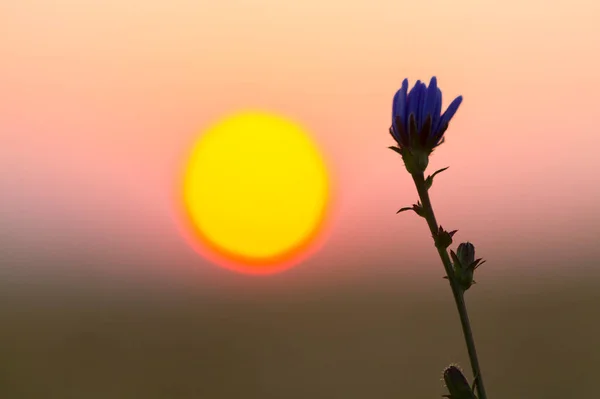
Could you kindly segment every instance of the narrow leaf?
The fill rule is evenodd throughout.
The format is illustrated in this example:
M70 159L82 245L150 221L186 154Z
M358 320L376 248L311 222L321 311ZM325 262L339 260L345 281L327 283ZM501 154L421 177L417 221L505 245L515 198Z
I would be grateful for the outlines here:
M433 173L431 176L432 180L438 173L440 173L448 169L450 167L446 167L444 168L443 168Z
M448 169L450 167L445 167L435 172L431 175L426 178L425 183L427 189L430 189L433 183L434 176Z

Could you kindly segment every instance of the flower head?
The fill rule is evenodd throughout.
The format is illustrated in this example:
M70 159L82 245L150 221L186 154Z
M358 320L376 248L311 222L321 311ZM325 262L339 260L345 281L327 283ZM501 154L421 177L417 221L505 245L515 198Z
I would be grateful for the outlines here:
M390 133L400 148L392 147L402 155L409 171L418 169L422 171L427 167L428 157L436 147L443 143L444 135L450 121L458 109L462 101L462 95L454 99L443 114L441 113L442 99L442 92L437 86L437 77L432 77L429 86L419 80L412 89L408 92L408 80L404 79L401 87L396 93L393 99L392 122ZM420 157L420 159L412 160L416 164L412 168L408 163L406 157L409 153L414 157Z

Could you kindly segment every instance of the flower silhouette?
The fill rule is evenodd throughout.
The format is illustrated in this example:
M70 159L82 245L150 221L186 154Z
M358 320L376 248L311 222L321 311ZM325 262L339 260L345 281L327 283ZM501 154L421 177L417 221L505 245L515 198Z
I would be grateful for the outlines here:
M404 79L401 87L396 93L393 100L392 119L392 125L390 129L390 133L399 146L398 151L404 156L407 150L412 153L422 153L427 156L444 141L444 135L450 121L458 109L462 101L462 96L459 96L452 101L445 112L441 115L442 97L442 92L437 86L437 80L435 76L431 78L429 87L418 79L413 88L408 93L408 80Z
M471 388L460 370L452 365L444 370L444 379L451 394L443 396L452 399L487 399L486 395L464 296L465 292L475 281L473 280L474 270L483 263L481 258L475 259L475 246L468 242L460 244L456 253L448 249L457 230L447 231L437 222L429 194L435 176L449 167L441 168L426 178L424 173L429 163L429 157L435 148L443 143L445 133L451 120L462 102L462 96L456 97L442 115L442 92L437 86L437 80L435 76L431 78L429 86L419 80L408 93L408 80L404 79L402 85L393 98L392 111L392 125L388 131L399 146L388 147L401 155L407 170L412 176L420 200L411 207L403 207L397 213L412 210L426 220L428 226L446 273L458 312L470 362L475 380ZM473 392L476 386L477 395Z

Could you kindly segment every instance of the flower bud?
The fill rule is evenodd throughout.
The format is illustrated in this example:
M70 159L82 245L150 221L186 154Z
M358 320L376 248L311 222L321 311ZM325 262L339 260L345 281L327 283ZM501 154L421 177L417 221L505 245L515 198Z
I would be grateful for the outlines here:
M450 394L442 396L452 399L477 399L474 393L467 380L462 373L459 368L453 365L451 365L445 369L443 373L443 377L446 387Z
M481 258L475 260L475 248L472 243L466 242L468 243L461 243L458 248L456 254L454 251L450 251L453 263L453 277L463 292L470 288L475 282L474 279L474 270L484 263Z
M465 242L467 243L462 243L458 246L457 251L457 255L462 265L470 265L475 259L475 249L474 245L469 242Z

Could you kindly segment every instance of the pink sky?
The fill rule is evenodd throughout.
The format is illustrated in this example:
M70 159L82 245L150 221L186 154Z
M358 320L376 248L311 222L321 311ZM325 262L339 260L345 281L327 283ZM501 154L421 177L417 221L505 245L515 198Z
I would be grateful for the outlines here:
M378 273L395 266L412 273L415 260L425 249L426 270L442 271L424 222L412 214L395 215L396 209L412 204L418 196L400 158L386 147L393 144L388 134L392 97L404 77L426 80L436 74L447 103L461 93L465 99L447 133L447 139L431 159L431 170L450 165L450 169L437 177L431 197L440 223L448 229L459 229L458 241L472 240L494 273L503 273L534 258L570 263L599 256L600 227L597 143L600 132L595 119L600 102L600 4L596 1L400 1L382 0L320 1L238 0L208 1L74 0L4 0L0 6L0 186L1 249L10 256L2 267L15 269L65 261L72 252L110 268L200 271L219 279L228 275L192 252L177 231L172 215L174 182L183 156L203 128L224 114L249 107L275 111L301 121L310 130L332 167L340 199L337 222L327 244L312 260L289 272L294 276L335 272L350 263L355 272Z

